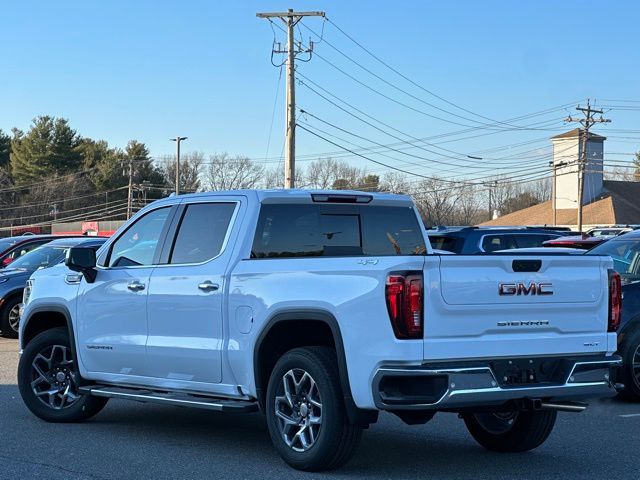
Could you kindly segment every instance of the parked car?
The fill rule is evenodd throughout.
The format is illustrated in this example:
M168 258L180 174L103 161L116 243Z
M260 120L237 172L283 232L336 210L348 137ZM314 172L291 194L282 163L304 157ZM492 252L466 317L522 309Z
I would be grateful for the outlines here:
M615 226L613 227L599 227L590 229L586 233L564 236L546 241L542 245L546 247L553 247L576 248L586 250L591 249L612 238L635 230L638 226Z
M491 253L500 250L507 250L521 248L539 247L547 240L558 238L562 236L564 232L551 229L532 227L474 227L448 228L444 227L427 231L430 242L433 248L444 250L459 254Z
M586 232L587 235L593 237L612 237L624 234L640 228L636 225L628 225L626 226L597 227L591 229Z
M24 234L20 236L9 237L0 239L0 269L7 267L10 263L38 247L56 239L65 238L87 238L85 237L52 235Z
M587 405L575 401L616 394L610 375L621 359L610 354L608 345L615 345L621 293L609 257L546 255L433 255L411 197L376 193L290 190L244 191L173 196L146 206L98 250L72 247L63 266L36 271L28 281L20 330L19 390L26 405L36 416L51 422L79 421L97 414L111 398L242 413L263 411L274 447L288 464L303 471L336 468L352 457L364 428L377 420L379 411L392 412L408 424L427 423L438 411L460 414L472 436L487 449L518 453L539 447L552 432L558 411L582 411Z
M621 275L623 297L621 323L618 332L618 353L623 359L623 365L619 372L619 380L626 385L621 395L631 400L640 401L640 231L636 230L611 239L586 253L590 255L609 255L613 260L615 270Z
M12 338L17 338L20 318L19 312L25 286L30 275L38 269L48 267L60 263L64 258L66 251L73 246L81 246L89 248L97 248L104 243L105 238L98 238L94 237L90 240L85 237L79 238L64 238L51 241L19 257L8 267L2 270L0 274L0 330L3 337Z

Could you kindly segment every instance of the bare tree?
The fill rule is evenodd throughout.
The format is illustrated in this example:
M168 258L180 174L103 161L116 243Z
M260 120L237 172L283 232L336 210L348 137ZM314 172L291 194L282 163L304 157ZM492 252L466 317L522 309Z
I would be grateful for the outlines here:
M393 171L383 174L380 184L380 190L386 192L407 194L410 190L410 184L405 175L399 172Z
M210 155L210 163L206 171L205 182L207 188L214 191L253 188L259 186L263 179L264 173L264 167L243 156L237 156L231 157L226 153Z
M455 216L456 204L460 196L460 189L450 183L437 178L421 180L415 187L411 193L416 204L423 218L425 225L430 226L452 224Z
M192 152L181 155L180 162L180 191L185 192L196 192L200 187L200 178L201 172L205 159L205 154L202 152ZM169 190L175 189L175 179L176 155L168 155L161 158L160 163L165 179L165 181Z
M367 173L356 167L350 166L346 161L329 158L324 158L311 162L309 166L306 170L306 183L309 187L322 189L333 188L355 188L363 184L363 180Z

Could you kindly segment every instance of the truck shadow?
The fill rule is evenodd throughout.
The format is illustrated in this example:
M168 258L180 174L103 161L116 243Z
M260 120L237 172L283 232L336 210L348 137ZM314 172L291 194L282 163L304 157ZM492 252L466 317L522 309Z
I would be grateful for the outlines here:
M115 476L113 469L123 478L150 478L157 474L157 478L209 478L210 472L220 470L221 463L232 470L225 477L280 478L449 478L455 479L502 478L584 478L584 472L593 479L611 476L617 462L613 452L618 449L610 444L597 455L585 455L585 451L599 451L593 444L601 440L582 431L572 418L560 421L555 432L543 447L533 452L513 455L491 453L477 446L454 415L442 414L425 426L408 427L391 415L381 415L380 422L364 432L362 443L352 461L338 471L321 474L307 474L292 470L281 461L271 444L264 418L261 414L237 415L112 400L102 413L82 424L48 424L37 419L23 406L15 385L0 385L0 406L3 410L3 436L9 445L30 445L55 464L57 455L46 439L65 437L66 447L83 454L87 467ZM129 468L133 461L145 465L145 476L139 477ZM16 447L14 454L20 459L26 453ZM114 458L121 459L121 465L113 467Z

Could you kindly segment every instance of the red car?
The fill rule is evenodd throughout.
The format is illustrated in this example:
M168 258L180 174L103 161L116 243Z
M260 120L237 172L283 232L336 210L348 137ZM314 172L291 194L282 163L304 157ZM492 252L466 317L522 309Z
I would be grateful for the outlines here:
M0 239L0 269L5 267L18 258L32 250L49 242L55 239L63 238L80 237L77 235L26 235L4 238Z
M606 241L613 237L605 236L590 236L586 234L569 236L560 237L543 242L543 247L562 247L575 248L587 250L592 248Z

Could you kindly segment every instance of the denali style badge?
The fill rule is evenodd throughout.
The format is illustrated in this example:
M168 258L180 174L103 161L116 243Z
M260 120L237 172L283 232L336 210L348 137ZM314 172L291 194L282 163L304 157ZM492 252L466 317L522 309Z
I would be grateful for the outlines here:
M500 283L498 291L500 296L533 295L553 295L552 287L552 283L540 283L532 282L528 285L521 283Z

